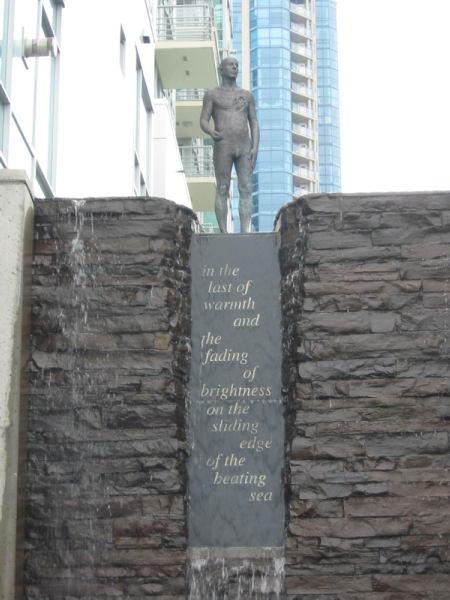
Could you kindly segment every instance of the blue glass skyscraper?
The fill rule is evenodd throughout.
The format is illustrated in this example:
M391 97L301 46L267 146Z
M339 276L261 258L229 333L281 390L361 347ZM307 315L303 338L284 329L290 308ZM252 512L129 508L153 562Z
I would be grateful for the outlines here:
M320 191L325 192L339 192L341 188L340 147L339 94L338 83L338 66L336 0L316 0L316 28L318 111Z
M321 191L338 191L340 185L339 128L336 35L336 0L233 0L234 46L249 87L255 98L261 131L260 150L253 178L253 202L252 223L255 231L272 230L275 216L280 206L303 194ZM324 165L320 170L324 184L322 188L318 170L322 160ZM237 206L238 199L236 193L233 205ZM238 213L234 210L235 222ZM246 36L245 27L249 29Z
M290 0L250 0L250 83L258 111L258 117L261 133L261 138L258 159L253 176L253 201L252 222L255 231L272 230L276 208L292 199L292 141L291 80L290 23Z

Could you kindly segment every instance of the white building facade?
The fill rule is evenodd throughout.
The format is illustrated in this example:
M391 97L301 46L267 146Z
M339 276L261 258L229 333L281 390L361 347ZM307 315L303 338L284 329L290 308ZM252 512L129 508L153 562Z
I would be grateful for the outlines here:
M173 93L164 91L156 64L156 28L158 7L154 1L134 0L132 7L127 0L77 0L68 4L64 10L62 28L61 77L58 149L59 158L56 184L58 196L116 196L120 195L161 196L189 206L191 202L176 140Z
M201 90L218 85L218 66L221 54L231 50L231 20L228 0L0 0L0 24L3 28L0 69L0 165L6 169L25 169L36 197L139 196L160 196L200 210L213 210L215 189L210 152L196 149L199 145L196 134L201 101Z

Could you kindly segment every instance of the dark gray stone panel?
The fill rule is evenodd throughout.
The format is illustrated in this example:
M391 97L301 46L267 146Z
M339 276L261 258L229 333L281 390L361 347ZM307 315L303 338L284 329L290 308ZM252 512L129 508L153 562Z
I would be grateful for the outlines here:
M192 354L189 411L190 450L189 469L189 542L191 546L236 547L283 546L284 510L282 473L284 462L284 421L281 394L281 353L279 243L277 234L236 235L198 235L192 239Z

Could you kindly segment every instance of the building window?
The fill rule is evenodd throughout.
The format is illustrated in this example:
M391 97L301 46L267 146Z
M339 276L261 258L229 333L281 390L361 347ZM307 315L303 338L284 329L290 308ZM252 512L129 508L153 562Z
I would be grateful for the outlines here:
M11 15L12 5L12 0L0 0L0 34L2 37L0 43L0 167L6 167L6 152L9 130L10 104L10 72L11 58L13 47L13 37L11 29L12 23Z
M37 91L35 113L35 134L34 141L38 166L36 173L38 179L44 177L43 187L46 183L53 187L55 180L56 138L56 120L59 71L59 46L57 41L59 37L59 27L58 12L55 5L49 1L43 2L41 17L41 25L38 38L54 38L55 54L37 59Z
M135 137L134 164L135 162L134 190L136 195L145 196L150 195L151 152L152 105L148 89L139 57L137 53L136 68L136 102Z
M1 37L0 46L0 70L2 83L4 80L4 66L6 50L7 34L6 28L7 22L7 18L6 11L8 2L5 3L5 0L0 0L0 33Z
M12 111L20 125L20 129L27 138L28 142L32 144L35 91L35 83L37 59L24 57L24 40L31 40L36 38L36 27L39 3L28 0L14 0L14 12L13 51L11 89L11 99Z
M0 164L6 168L25 169L34 190L48 197L53 195L52 187L55 180L56 136L56 127L59 79L59 44L62 3L58 0L0 0L0 31L3 35L1 43L0 71L1 75L0 94L0 105L1 145Z
M33 154L26 137L21 130L15 118L13 117L10 124L9 139L8 168L13 169L22 169L26 171L29 176L32 168L33 158Z

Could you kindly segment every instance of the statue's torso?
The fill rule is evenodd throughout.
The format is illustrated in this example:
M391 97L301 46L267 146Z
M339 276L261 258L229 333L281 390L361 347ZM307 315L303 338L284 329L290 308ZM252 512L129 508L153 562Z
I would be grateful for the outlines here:
M213 107L212 116L215 125L215 129L222 132L223 136L222 140L216 143L222 144L229 143L248 143L250 139L249 134L248 117L250 94L248 91L238 88L231 88L229 89L220 87L212 90L213 100Z

